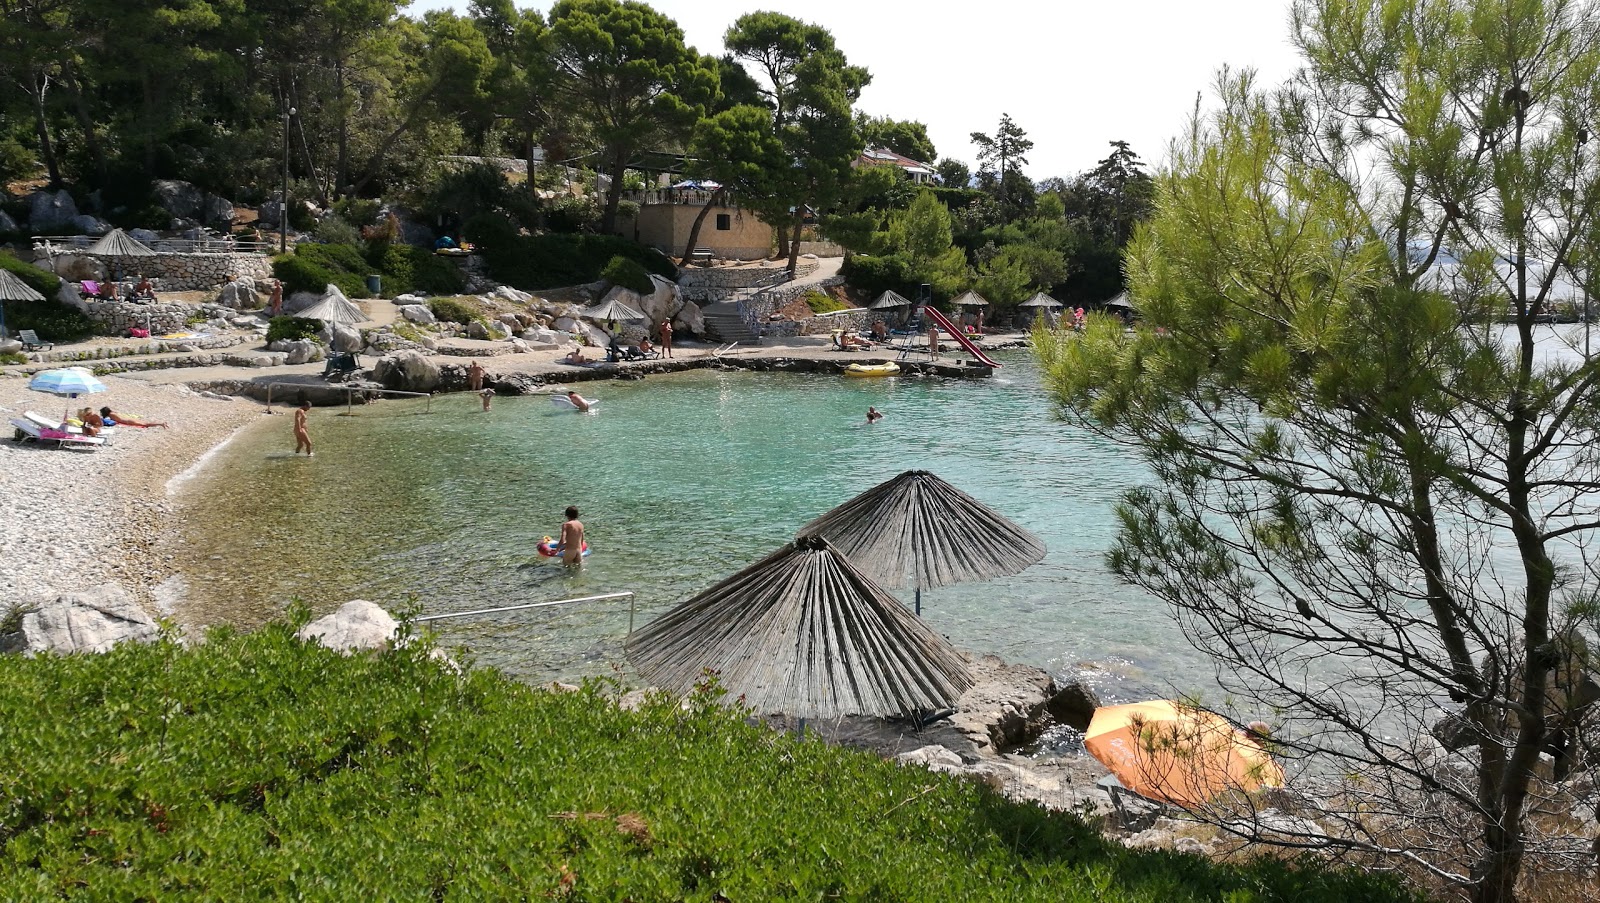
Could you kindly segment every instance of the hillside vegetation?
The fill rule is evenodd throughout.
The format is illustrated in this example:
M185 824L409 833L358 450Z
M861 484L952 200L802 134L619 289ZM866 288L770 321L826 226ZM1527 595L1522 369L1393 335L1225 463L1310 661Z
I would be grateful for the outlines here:
M1410 899L1383 879L1269 862L1229 868L1185 855L1130 851L1105 840L1075 817L1010 803L970 783L750 726L702 696L687 710L661 699L626 712L601 683L571 693L524 687L489 669L459 672L429 657L425 643L391 653L346 657L294 639L292 625L277 624L250 635L214 631L204 645L125 646L103 656L0 658L0 883L9 899L227 899L285 897L313 900L773 900L1326 901Z

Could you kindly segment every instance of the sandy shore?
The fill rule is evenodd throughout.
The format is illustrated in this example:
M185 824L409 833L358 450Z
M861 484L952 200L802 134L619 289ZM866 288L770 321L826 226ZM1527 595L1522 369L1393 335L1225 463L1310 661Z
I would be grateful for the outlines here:
M260 416L261 405L244 399L218 399L202 396L180 385L161 385L110 376L102 378L110 391L73 401L29 390L25 377L0 377L0 519L0 583L6 594L3 604L57 594L82 585L111 581L128 588L153 613L152 588L172 574L170 566L155 555L154 541L168 526L172 513L166 485L239 428ZM171 429L118 429L113 444L95 451L77 451L11 441L10 418L29 410L59 418L67 406L108 405L131 416L171 423Z

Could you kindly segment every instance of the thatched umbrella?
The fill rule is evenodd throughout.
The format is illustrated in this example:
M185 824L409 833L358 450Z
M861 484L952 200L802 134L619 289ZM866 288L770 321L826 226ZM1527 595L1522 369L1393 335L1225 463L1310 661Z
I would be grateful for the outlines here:
M319 320L325 323L351 325L364 322L368 319L358 306L346 298L342 293L327 295L312 305L296 313L296 317Z
M820 537L800 538L685 602L636 633L627 641L627 657L650 683L682 694L692 691L708 669L717 672L722 687L761 714L780 712L802 719L834 718L849 715L888 717L914 714L951 706L973 682L965 664L949 643L905 610L905 606L863 574L845 556Z
M1064 307L1065 305L1042 291L1037 293L1026 301L1021 303L1019 307L1058 309Z
M646 319L646 314L629 306L619 300L613 299L592 308L583 308L580 312L581 316L598 321L641 321Z
M824 536L864 573L887 588L912 586L916 593L916 613L921 614L921 590L962 582L991 579L1019 572L1044 558L1046 547L1038 537L933 474L925 471L907 471L845 502L803 527L797 536Z
M886 290L869 305L867 309L882 310L912 306L912 302L892 290Z
M120 228L112 230L89 247L85 253L96 256L119 257L152 257L157 256L155 251L130 236Z
M969 289L956 297L951 301L951 305L963 307L983 307L988 306L989 302L975 291Z
M4 312L3 301L45 301L45 296L27 284L19 277L5 269L0 269L0 340L6 339L7 334L4 323Z

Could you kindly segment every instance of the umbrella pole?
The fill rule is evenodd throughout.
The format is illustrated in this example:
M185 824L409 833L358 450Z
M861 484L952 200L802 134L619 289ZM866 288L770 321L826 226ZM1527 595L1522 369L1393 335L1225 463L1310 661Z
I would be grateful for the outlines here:
M915 591L915 614L920 617L922 613L922 607L921 600L922 596L920 586Z

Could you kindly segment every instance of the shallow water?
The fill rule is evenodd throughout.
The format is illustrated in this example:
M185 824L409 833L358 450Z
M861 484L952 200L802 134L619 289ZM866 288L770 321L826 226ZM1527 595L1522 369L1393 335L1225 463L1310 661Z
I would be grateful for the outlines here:
M1089 671L1115 697L1120 689L1199 689L1209 682L1209 666L1184 643L1158 601L1109 577L1101 560L1114 535L1113 501L1145 474L1126 452L1053 419L1030 357L1013 352L996 378L849 380L824 375L695 372L587 387L602 403L594 416L558 412L546 397L498 399L486 415L465 395L435 398L428 414L421 402L384 402L347 417L326 409L311 418L316 458L294 458L286 412L242 434L179 491L183 530L169 544L188 585L177 611L188 622L252 625L280 614L294 597L322 613L353 597L431 614L629 590L636 592L639 624L768 553L812 517L904 469L929 469L1042 536L1051 550L1045 561L1012 578L928 591L923 600L928 622L963 647L1066 672ZM619 650L630 617L626 601L434 623L445 645L465 647L475 659L535 680L628 672ZM580 506L594 553L578 576L534 554L534 544L557 529L567 504ZM863 423L868 404L887 414L876 426Z

